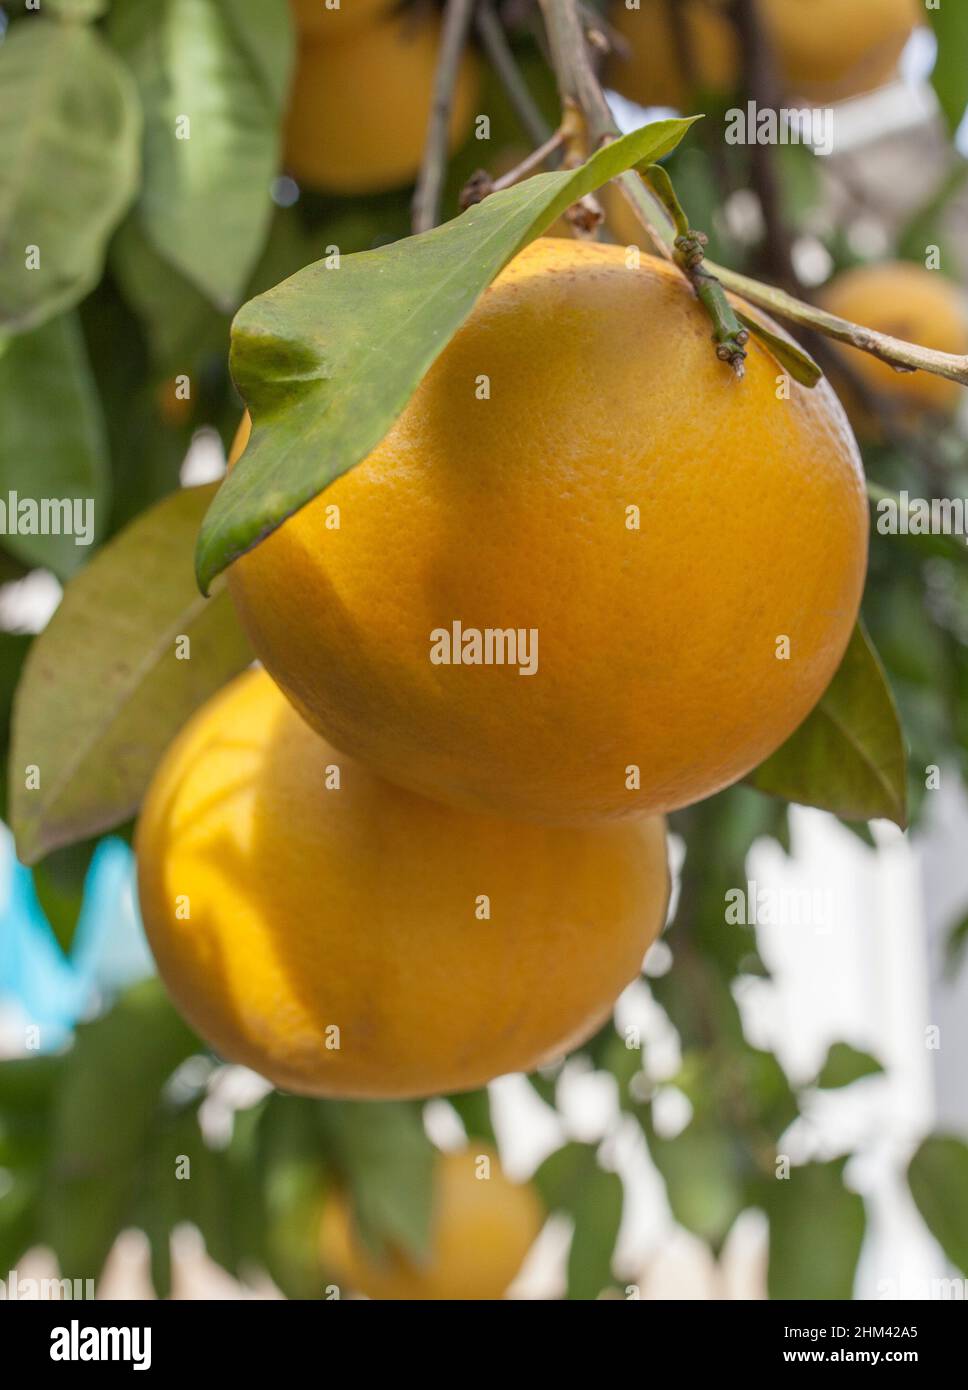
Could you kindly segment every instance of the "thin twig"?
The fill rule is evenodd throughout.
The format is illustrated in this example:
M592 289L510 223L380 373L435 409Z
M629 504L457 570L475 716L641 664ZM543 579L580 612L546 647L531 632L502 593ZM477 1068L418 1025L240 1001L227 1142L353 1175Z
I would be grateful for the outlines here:
M540 145L550 137L550 129L519 68L503 27L490 0L479 0L475 18L476 29L488 59L503 87L510 103L531 143Z
M563 147L566 131L560 126L542 145L528 154L519 164L496 179L492 178L486 170L479 170L471 176L461 193L459 203L462 210L480 202L493 193L513 186L527 177L536 169L545 164L550 157Z
M856 324L802 301L778 288L771 287L724 267L708 262L708 266L727 287L751 302L775 315L816 330L889 363L897 369L911 371L922 369L968 386L968 355L954 355L913 344Z
M782 196L774 158L774 146L754 140L750 148L750 167L751 183L761 208L765 230L761 249L762 267L771 278L788 290L796 291L800 286L794 269L790 234L782 211ZM733 0L730 11L742 60L742 87L758 109L778 111L782 104L772 51L753 0Z
M476 0L447 0L434 81L432 103L423 160L413 201L412 224L415 234L437 226L448 151L450 118L458 72L469 33Z
M817 330L904 370L924 370L968 386L968 355L953 355L912 344L850 322L804 302L782 289L764 284L707 260L705 266L723 285L776 316ZM592 150L620 134L590 61L575 0L540 0L549 38L553 64L562 96L576 103L585 114ZM672 260L676 235L674 224L659 199L634 171L627 171L616 181L661 255Z
M598 12L592 5L580 3L580 11L586 32L595 31L603 37L607 45L607 51L622 59L628 58L631 54L631 47L627 39L611 24L606 16Z

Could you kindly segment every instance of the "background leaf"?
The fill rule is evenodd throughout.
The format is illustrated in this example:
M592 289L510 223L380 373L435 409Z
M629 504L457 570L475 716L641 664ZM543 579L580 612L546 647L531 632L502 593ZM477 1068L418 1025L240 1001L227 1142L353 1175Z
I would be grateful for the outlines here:
M571 1206L574 1228L569 1254L567 1276L567 1297L576 1300L594 1300L606 1288L613 1283L612 1260L623 1212L623 1189L620 1177L597 1166L589 1171Z
M378 1104L333 1101L324 1103L320 1112L324 1135L335 1166L347 1184L353 1199L354 1215L362 1240L378 1255L391 1243L418 1260L429 1248L435 1152L424 1132L420 1105L395 1101Z
M29 332L9 340L0 351L0 500L6 508L11 490L22 499L80 499L88 508L77 518L82 526L89 516L95 539L106 531L110 480L106 433L100 403L77 316L66 313ZM28 564L44 566L63 578L78 570L91 553L88 545L77 544L78 535L15 535L8 515L5 545Z
M850 1299L866 1223L862 1198L843 1187L844 1159L832 1162L808 1164L792 1168L788 1179L768 1181L759 1186L759 1202L770 1218L768 1292L770 1299Z
M848 820L890 819L904 828L906 824L906 770L903 737L895 704L881 664L861 625L857 624L837 673L816 707L791 737L745 780L757 789L793 801L831 811Z
M12 26L0 46L0 327L22 331L75 304L96 282L101 273L108 237L136 193L139 170L140 110L131 76L95 31L77 24L56 23L35 17ZM26 269L26 247L39 247L39 269Z
M129 818L135 812L160 755L193 710L252 659L226 593L202 600L191 573L191 552L198 523L214 489L207 487L176 492L142 515L114 540L68 585L59 609L30 651L15 701L10 796L12 823L21 857L30 863L45 852L95 834ZM40 788L26 791L23 770L33 763L41 768ZM191 638L191 659L177 660L174 646L179 635Z
M282 100L291 61L292 39L287 6L275 0L153 0L152 4L114 6L111 18L110 36L136 76L145 110L145 175L139 203L139 220L157 250L222 309L235 308L261 249L272 212L270 187L278 166ZM187 117L189 138L180 138L177 124Z
M96 1278L136 1195L161 1089L182 1061L200 1048L199 1042L175 1012L157 981L150 981L129 991L114 1009L95 1022L79 1028L57 1095L53 1119L52 1180L45 1186L45 1232L66 1278Z
M830 1047L827 1057L815 1083L819 1087L825 1089L840 1088L866 1076L884 1072L883 1068L876 1058L865 1052L859 1050L844 1042L836 1042Z
M923 1141L911 1161L908 1172L909 1185L916 1204L930 1231L953 1263L968 1277L968 1205L965 1198L968 1193L968 1144L953 1136L931 1136Z
M968 104L968 64L964 61L968 50L968 8L963 4L946 1L941 5L927 9L927 14L937 40L937 57L931 80L936 92L949 129L953 135L958 130Z

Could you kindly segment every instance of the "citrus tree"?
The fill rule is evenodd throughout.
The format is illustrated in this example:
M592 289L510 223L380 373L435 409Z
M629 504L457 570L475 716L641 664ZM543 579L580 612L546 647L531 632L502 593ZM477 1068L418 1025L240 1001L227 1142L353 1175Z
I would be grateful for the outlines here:
M0 65L0 579L52 572L64 594L41 633L0 632L5 817L61 949L70 952L92 854L108 831L136 844L142 914L161 977L106 999L60 1051L28 1023L21 1056L0 1066L0 1270L42 1242L68 1277L96 1277L122 1228L146 1232L158 1294L170 1289L170 1231L195 1222L213 1259L235 1274L263 1268L288 1296L500 1297L549 1213L570 1219L567 1295L578 1300L635 1289L614 1259L624 1197L607 1142L566 1142L521 1186L500 1172L486 1083L516 1070L553 1111L566 1059L612 1078L620 1109L605 1140L631 1125L646 1142L675 1220L719 1252L743 1211L767 1213L771 1297L850 1297L864 1233L865 1204L844 1178L849 1153L790 1164L786 1136L818 1090L849 1086L882 1064L841 1041L806 1085L745 1034L736 984L767 973L753 925L725 914L756 840L789 847L789 803L821 808L872 845L871 821L916 826L932 789L967 764L964 540L923 519L909 497L964 495L959 401L968 379L968 338L950 216L966 170L952 143L968 102L965 13L955 0L818 0L809 23L796 0L640 0L632 5L484 0L19 0L4 6ZM884 218L884 254L868 265L831 207L822 160L842 102L887 84L914 29L929 23L938 43L932 79L948 148L945 176L902 223ZM910 1191L948 1258L968 1274L965 1142L937 1134L911 1156ZM199 1120L220 1063L244 1063L272 1083L216 1143ZM679 1071L665 1076L612 1007L637 978L678 1037ZM445 1097L471 1142L442 1157L423 1129L426 1098ZM657 1121L657 1099L671 1084L687 1098L691 1119L676 1133ZM683 851L668 924L667 826ZM663 113L617 124L612 92ZM197 459L217 445L227 476L199 478ZM672 965L639 972L662 929ZM830 274L806 275L800 226ZM735 214L752 189L753 227Z

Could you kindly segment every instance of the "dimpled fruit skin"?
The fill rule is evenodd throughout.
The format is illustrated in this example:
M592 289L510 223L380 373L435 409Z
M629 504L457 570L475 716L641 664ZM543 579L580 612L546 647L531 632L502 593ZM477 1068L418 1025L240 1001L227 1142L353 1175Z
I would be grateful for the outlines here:
M859 267L835 278L820 295L822 306L835 314L887 334L934 349L956 354L968 354L968 320L958 287L937 272L915 263L897 261ZM872 388L897 404L911 423L924 413L949 414L956 409L963 389L957 383L926 372L896 373L890 365L857 350L849 354L850 367ZM857 427L868 430L868 423L861 414Z
M925 19L918 0L758 0L758 16L772 48L785 91L816 101L836 101L868 91L888 80L914 27ZM611 85L644 105L669 105L683 110L691 91L728 91L738 84L741 74L739 49L725 0L686 0L682 12L694 71L692 83L686 83L667 0L643 0L638 11L617 4L612 21L629 46L629 55L611 58L606 75Z
M298 34L304 37L338 37L368 24L393 7L394 0L341 0L338 8L327 7L325 0L289 0L295 27Z
M351 1213L341 1194L328 1203L322 1219L320 1246L325 1273L331 1271L351 1289L378 1300L500 1300L516 1276L527 1253L541 1229L546 1214L533 1187L512 1183L502 1171L496 1151L476 1141L469 1151L440 1155L436 1165L430 1247L425 1263L419 1264L392 1250L383 1262L369 1252L353 1229ZM477 1178L478 1158L485 1154L490 1160L490 1177Z
M371 454L229 569L229 587L257 653L300 711L333 743L392 780L450 804L568 824L677 807L702 799L746 773L776 748L812 709L838 666L857 614L866 566L868 518L860 458L845 416L829 386L778 388L781 368L754 338L742 382L715 357L707 318L676 270L652 258L627 269L624 248L546 238L531 244L496 281L423 380L397 424ZM529 676L508 665L432 665L430 633L456 620L466 628L538 628L538 672ZM790 638L790 660L776 659L778 637ZM626 768L639 767L642 787L629 790ZM340 529L327 529L327 507L338 506ZM627 526L628 507L640 508L639 530ZM491 384L489 400L475 392L482 376Z
M311 187L344 195L369 193L408 184L416 175L422 157L430 109L440 30L436 20L420 24L405 16L378 21L335 41L323 39L300 46L284 136L284 163L294 176ZM472 55L465 55L458 73L450 124L452 148L468 135L478 94L478 69Z
M476 1087L504 1072L531 1070L577 1045L600 1025L663 925L668 891L664 827L659 819L584 830L549 829L456 812L391 786L337 753L305 726L263 670L245 673L201 709L174 742L156 773L142 812L136 839L140 897L147 935L165 983L188 1021L227 1059L250 1066L284 1089L319 1095L370 1098L415 1096ZM327 791L326 768L341 768L341 787ZM490 919L477 918L481 894L490 900ZM326 1046L331 1025L339 1027L339 1050Z

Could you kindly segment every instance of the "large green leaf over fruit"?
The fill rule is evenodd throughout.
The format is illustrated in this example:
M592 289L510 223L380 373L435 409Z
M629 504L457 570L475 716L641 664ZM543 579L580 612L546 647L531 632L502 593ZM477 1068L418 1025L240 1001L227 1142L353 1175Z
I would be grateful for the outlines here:
M96 32L78 24L35 18L14 25L0 46L0 327L22 332L81 300L101 275L107 239L135 195L139 170L140 114L135 87L128 71Z
M214 489L206 487L176 492L137 518L68 585L60 608L31 649L15 699L10 772L11 819L21 858L31 863L49 850L95 834L128 818L136 810L158 758L190 713L251 658L226 593L202 600L192 579L191 554L195 531ZM39 786L27 788L26 768L39 768Z
M386 433L428 369L472 309L479 295L515 254L550 225L570 204L632 166L650 163L675 147L691 124L687 119L656 122L607 145L576 170L538 175L490 197L440 228L367 252L315 263L246 305L235 318L230 367L253 417L253 433L245 454L221 488L200 534L196 565L202 589L228 565L365 456Z
M883 817L906 826L906 779L903 735L891 691L879 660L862 627L858 623L839 668L822 699L794 734L746 779L757 789L789 800L833 811L844 819L863 821Z

